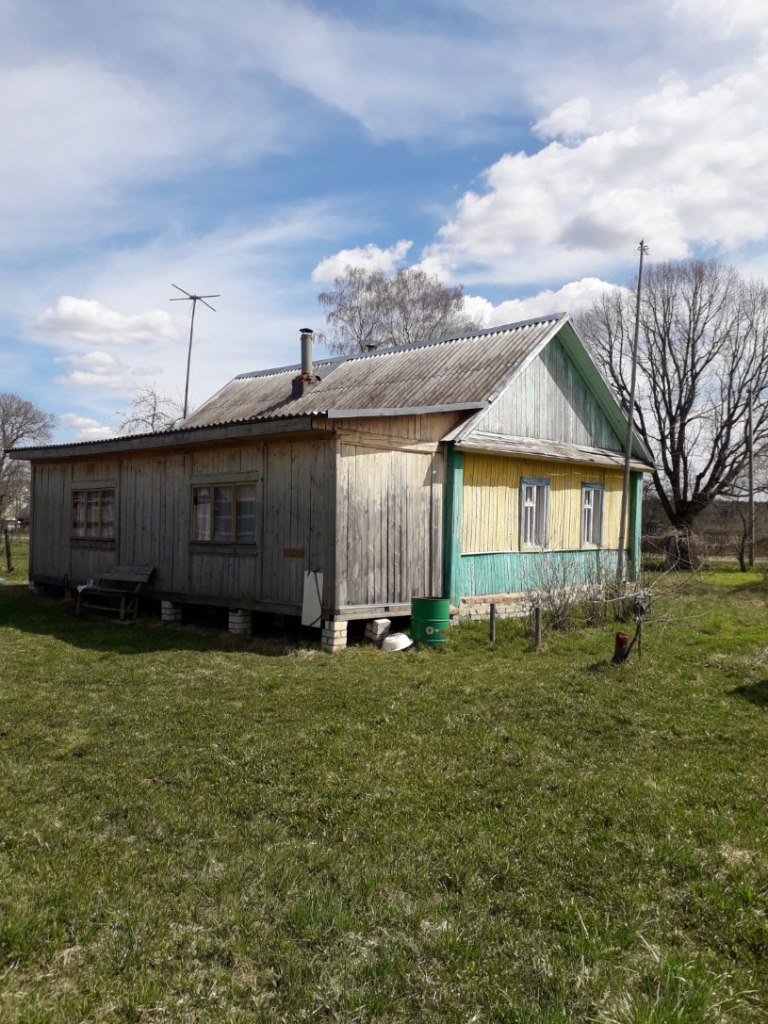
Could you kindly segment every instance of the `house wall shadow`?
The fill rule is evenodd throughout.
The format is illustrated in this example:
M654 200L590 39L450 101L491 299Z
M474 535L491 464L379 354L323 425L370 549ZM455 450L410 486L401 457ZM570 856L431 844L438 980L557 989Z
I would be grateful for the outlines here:
M157 616L142 614L135 624L121 624L115 618L97 617L77 617L74 612L74 602L32 594L20 586L7 586L0 589L0 625L26 633L50 637L77 648L121 655L140 655L153 652L184 651L248 652L261 657L284 657L299 644L300 638L294 630L287 635L276 630L271 635L233 636L223 628L193 622L180 625L163 624Z
M759 707L768 708L768 679L763 679L751 684L735 688L728 692L735 697L746 700Z

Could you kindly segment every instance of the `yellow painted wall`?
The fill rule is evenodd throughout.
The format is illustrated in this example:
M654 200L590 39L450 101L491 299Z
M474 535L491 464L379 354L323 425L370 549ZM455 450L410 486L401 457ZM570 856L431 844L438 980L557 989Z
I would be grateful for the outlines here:
M581 514L581 489L583 482L604 484L603 548L618 547L621 496L623 475L621 470L478 454L466 452L464 460L464 486L462 548L463 553L519 550L519 496L522 477L548 478L550 482L548 533L548 550L571 550L580 548Z

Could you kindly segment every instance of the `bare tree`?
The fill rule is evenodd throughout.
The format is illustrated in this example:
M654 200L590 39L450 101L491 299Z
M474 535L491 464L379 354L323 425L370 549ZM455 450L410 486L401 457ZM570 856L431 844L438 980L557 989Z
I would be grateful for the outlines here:
M452 334L459 334L477 329L481 326L464 311L462 286L449 287L420 269L404 268L389 277L381 271L367 271L361 268L347 267L344 273L335 279L333 289L318 296L318 301L327 310L326 319L329 331L326 340L331 351L346 354L353 354L377 348L405 344Z
M688 531L699 514L718 497L730 495L744 470L748 455L746 424L750 391L755 397L754 434L756 449L768 444L768 329L768 289L763 283L743 280L735 270L717 261L688 260L650 265L643 284L638 361L638 392L634 426L653 454L656 463L653 484L668 518L675 528ZM634 324L634 295L619 289L605 293L577 322L581 334L591 346L627 410L629 390L629 362Z
M128 411L115 414L120 418L119 428L122 433L160 432L173 429L181 423L183 408L181 400L172 398L161 393L156 385L147 385L132 392L133 398L131 407Z
M10 459L7 449L15 448L24 443L44 442L50 439L55 422L55 417L42 411L30 401L24 399L13 392L0 393L0 521L4 518L8 508L22 497L28 484L28 464Z

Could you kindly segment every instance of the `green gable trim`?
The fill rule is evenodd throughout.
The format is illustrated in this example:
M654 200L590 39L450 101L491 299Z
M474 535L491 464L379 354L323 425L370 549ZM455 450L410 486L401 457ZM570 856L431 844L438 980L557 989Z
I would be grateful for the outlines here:
M447 444L446 449L446 474L444 506L444 537L443 596L448 597L453 604L458 604L458 593L456 589L456 576L461 555L461 544L463 513L463 495L464 453L456 450L454 444Z

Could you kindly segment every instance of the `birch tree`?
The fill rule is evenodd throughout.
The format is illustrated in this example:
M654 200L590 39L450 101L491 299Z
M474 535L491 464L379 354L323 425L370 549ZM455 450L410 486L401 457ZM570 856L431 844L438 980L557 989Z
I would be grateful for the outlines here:
M7 450L27 444L43 443L50 440L55 422L55 417L43 411L31 402L12 392L2 392L0 396L0 521L5 517L10 507L21 499L28 485L29 473L27 463L11 459Z
M390 276L381 271L369 271L355 267L347 267L344 273L335 279L332 290L319 294L318 301L326 310L327 331L324 338L332 352L350 355L378 348L406 344L448 335L465 333L479 328L480 324L464 312L463 286L448 286L419 269L405 268Z

